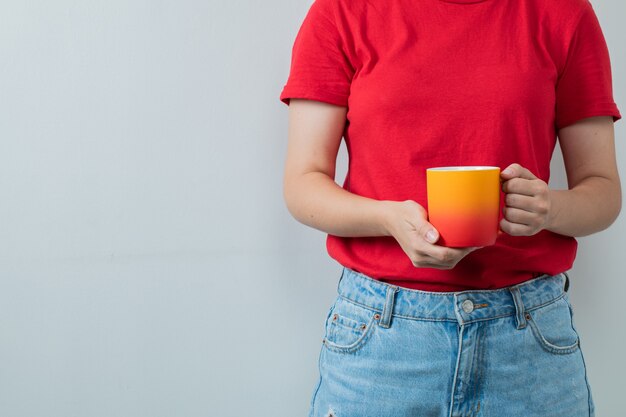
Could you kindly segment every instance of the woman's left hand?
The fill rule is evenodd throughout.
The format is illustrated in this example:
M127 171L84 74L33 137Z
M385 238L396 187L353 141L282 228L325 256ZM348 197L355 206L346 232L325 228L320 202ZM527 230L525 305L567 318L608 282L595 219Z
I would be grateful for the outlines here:
M514 163L501 172L502 189L505 194L505 206L503 210L504 217L500 223L501 230L509 235L518 236L531 236L546 228L548 223L551 206L550 191L547 183L537 177L527 169L518 164Z

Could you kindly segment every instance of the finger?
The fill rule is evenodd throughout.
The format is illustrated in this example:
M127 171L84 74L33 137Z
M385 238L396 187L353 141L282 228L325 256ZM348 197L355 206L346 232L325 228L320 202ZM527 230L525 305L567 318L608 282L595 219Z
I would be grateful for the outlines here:
M524 179L520 178L513 178L503 183L502 188L503 192L507 194L511 194L511 193L529 196L535 196L538 191L536 184L531 180Z
M501 177L507 180L513 178L521 178L531 180L537 178L532 172L520 165L516 163L510 165L501 172Z
M413 262L414 267L424 268L447 269L451 269L455 267L458 261L448 262L444 262L429 258L423 258L419 261Z
M429 245L422 250L422 255L427 257L428 262L439 264L449 264L457 261L465 256L473 250L466 248L453 248L437 245Z
M458 247L454 249L461 251L466 255L474 251L483 248L481 247Z
M534 223L535 213L520 209L516 208L507 207L503 209L504 213L505 220L511 223L514 223L529 226Z
M531 209L535 206L535 198L528 196L514 193L510 193L505 195L505 205L508 207L516 208L528 211L535 211Z
M436 254L432 253L428 254L423 251L420 252L420 260L412 262L415 267L429 267L439 269L451 269L455 267L460 260L468 254L483 247L448 248L447 247L432 245L436 250L442 250L441 252Z
M500 227L503 232L512 236L529 236L531 235L529 226L524 225L510 222L503 218L500 223Z
M413 266L421 268L426 268L443 269L441 265L435 263L420 261L422 262L413 262Z

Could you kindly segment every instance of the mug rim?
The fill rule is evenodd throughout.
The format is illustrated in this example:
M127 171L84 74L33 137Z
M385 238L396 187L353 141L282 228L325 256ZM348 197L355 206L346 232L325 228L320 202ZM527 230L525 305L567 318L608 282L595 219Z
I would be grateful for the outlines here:
M454 172L463 171L481 171L494 170L498 170L501 168L494 166L447 166L443 167L434 167L425 169L428 171L456 171Z

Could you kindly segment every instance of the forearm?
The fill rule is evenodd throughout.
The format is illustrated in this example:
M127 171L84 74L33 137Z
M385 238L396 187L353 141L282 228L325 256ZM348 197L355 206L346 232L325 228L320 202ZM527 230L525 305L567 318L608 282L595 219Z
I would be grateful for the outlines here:
M617 217L621 209L621 188L619 183L603 177L589 177L570 190L550 190L551 205L546 229L559 234L576 237L586 236L603 230L610 226Z
M385 225L385 211L387 202L364 197L352 193L342 188L326 174L319 172L310 172L301 175L285 183L284 196L288 209L294 218L302 223L319 230L336 236L349 237L383 236L388 234Z

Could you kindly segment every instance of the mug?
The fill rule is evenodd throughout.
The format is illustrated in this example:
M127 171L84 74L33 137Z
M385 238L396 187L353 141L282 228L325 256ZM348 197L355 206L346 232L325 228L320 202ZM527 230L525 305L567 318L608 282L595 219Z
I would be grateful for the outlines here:
M426 169L427 179L427 209L429 222L438 230L440 237L438 244L449 247L480 247L493 245L497 238L499 227L500 199L500 168L491 166L452 166L430 168Z

